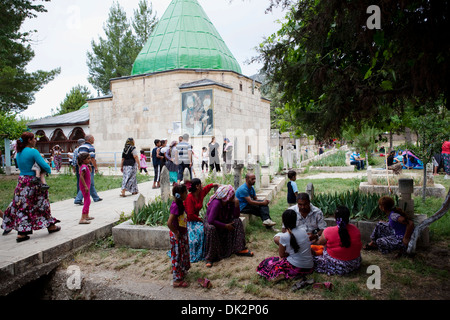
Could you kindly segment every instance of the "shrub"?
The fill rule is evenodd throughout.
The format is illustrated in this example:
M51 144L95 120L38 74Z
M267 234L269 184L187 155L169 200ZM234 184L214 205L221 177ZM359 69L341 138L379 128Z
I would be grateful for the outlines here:
M328 156L310 163L310 166L317 166L321 167L325 166L329 167L336 166L346 166L346 151L342 150L340 150L334 154Z
M348 191L340 194L336 193L332 194L326 193L318 194L313 198L312 204L321 209L325 217L333 217L337 206L341 205L349 208L351 215L351 219L364 220L375 220L384 219L385 215L378 207L378 200L381 195L373 194L366 194L359 191ZM398 195L393 195L392 197L397 204L398 202Z
M170 213L170 208L172 201L170 198L167 202L163 202L159 196L155 200L142 207L138 212L133 211L131 215L131 219L133 224L138 225L161 226L166 224L168 220Z

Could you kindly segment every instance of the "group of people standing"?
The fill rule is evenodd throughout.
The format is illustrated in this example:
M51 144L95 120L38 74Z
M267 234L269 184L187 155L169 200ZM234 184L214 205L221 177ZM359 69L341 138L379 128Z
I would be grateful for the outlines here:
M160 187L160 175L164 166L168 168L171 183L180 183L183 179L183 174L186 167L189 171L190 177L192 180L194 157L199 158L193 151L193 147L189 141L189 134L185 134L179 137L178 141L173 141L168 145L167 139L154 139L154 146L151 152L151 160L154 170L154 180L152 188L156 189ZM211 170L221 171L219 153L220 147L213 136L207 147L203 147L200 155L202 172L207 172ZM227 173L231 168L231 163L233 146L229 139L225 138L222 150L222 156L224 161L227 165ZM141 162L145 155L141 157Z

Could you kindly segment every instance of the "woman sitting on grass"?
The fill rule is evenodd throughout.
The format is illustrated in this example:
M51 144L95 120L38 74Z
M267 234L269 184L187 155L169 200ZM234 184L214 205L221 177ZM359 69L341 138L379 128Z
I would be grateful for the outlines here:
M362 246L361 239L361 233L355 225L349 223L350 212L348 208L344 206L338 206L335 212L335 217L337 226L326 228L318 240L313 244L325 246L322 255L314 256L315 271L321 273L344 275L360 268L361 262L361 256L360 254Z
M239 202L235 198L235 193L234 188L230 185L225 185L220 187L211 197L207 205L207 210L204 223L205 237L205 252L206 266L211 267L214 261L218 261L229 257L233 254L252 257L254 253L246 249L245 232L240 216Z
M293 209L287 209L282 216L282 220L287 232L283 233L278 233L274 238L274 242L279 246L279 257L271 257L262 261L257 268L257 273L270 281L277 281L285 279L292 279L309 274L313 272L313 261L309 238L304 228L296 227L297 219L297 214Z
M400 208L396 208L394 200L391 197L385 196L380 198L378 202L380 210L388 215L388 222L379 221L371 235L372 241L363 247L366 250L378 250L383 253L389 253L395 250L406 250L408 244L412 233L414 229L414 222L407 218L406 214Z

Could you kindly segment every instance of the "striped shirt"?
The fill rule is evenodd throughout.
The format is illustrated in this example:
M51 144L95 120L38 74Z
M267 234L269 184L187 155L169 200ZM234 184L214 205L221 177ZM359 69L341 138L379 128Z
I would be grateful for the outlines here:
M86 142L78 148L78 151L77 156L78 158L78 154L85 153L89 153L90 157L93 159L95 159L95 149L93 145L87 142ZM94 168L94 166L91 162L91 167Z
M350 157L350 161L356 161L357 158L360 158L360 153L359 153L356 152L352 153Z
M189 155L189 151L193 152L192 151L192 148L190 144L186 142L182 141L183 142L178 143L176 147L176 148L178 155L178 164L189 164L191 163Z

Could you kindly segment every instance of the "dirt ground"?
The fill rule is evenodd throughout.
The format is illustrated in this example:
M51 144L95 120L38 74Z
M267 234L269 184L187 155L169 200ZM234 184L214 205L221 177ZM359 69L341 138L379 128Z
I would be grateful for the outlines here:
M263 259L277 254L276 248L269 243L248 243L248 247L254 251L254 257L240 257L233 255L229 258L216 263L211 268L207 268L204 262L193 263L187 277L190 287L186 288L173 288L171 284L172 279L170 259L163 250L140 250L125 248L116 248L110 245L113 239L109 238L76 255L73 259L62 264L57 273L59 277L59 285L54 285L54 298L63 299L134 299L157 300L272 300L450 300L450 290L449 275L450 267L449 246L446 242L434 243L426 250L418 250L414 257L397 257L394 253L386 255L372 251L362 251L363 262L360 270L346 276L331 276L315 273L309 276L317 282L331 282L334 286L331 291L309 287L293 292L290 288L298 281L292 280L275 283L268 282L256 273L256 267ZM66 270L71 264L79 267L83 281L80 290L70 291L65 288ZM367 268L372 265L380 266L381 275L380 289L368 289L367 282L372 273L367 273ZM197 278L206 278L211 279L212 289L204 289L197 284Z

